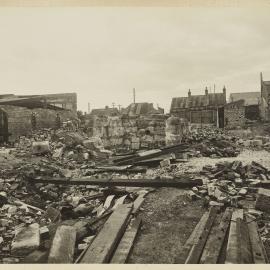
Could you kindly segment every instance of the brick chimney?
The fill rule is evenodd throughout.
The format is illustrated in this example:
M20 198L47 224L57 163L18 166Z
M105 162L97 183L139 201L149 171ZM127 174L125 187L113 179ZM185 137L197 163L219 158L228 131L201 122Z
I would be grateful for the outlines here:
M208 88L206 86L205 90L205 94L207 97L208 93Z
M225 84L223 88L224 101L226 102L226 89Z
M191 97L191 93L190 88L188 92L188 97Z

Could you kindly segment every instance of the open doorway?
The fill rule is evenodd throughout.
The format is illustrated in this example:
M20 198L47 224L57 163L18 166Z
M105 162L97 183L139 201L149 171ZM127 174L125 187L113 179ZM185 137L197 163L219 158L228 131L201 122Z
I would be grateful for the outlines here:
M218 127L220 128L224 128L224 107L220 107L219 109L218 107Z
M0 143L8 143L8 139L9 135L8 130L8 117L6 112L0 109Z

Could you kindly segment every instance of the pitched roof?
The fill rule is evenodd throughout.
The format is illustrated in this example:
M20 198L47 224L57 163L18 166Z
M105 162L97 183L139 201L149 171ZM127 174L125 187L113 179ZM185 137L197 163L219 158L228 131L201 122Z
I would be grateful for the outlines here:
M161 108L157 109L154 108L153 103L150 103L144 102L142 103L134 103L130 104L127 108L124 109L122 113L124 114L133 115L137 115L153 113L161 113L162 109Z
M117 108L111 108L107 107L109 108L93 109L92 108L91 115L103 116L102 115L106 116L116 114L120 113L119 112Z
M172 99L171 106L171 111L179 109L195 108L199 107L214 106L221 106L225 104L226 103L224 94L222 93L210 93L207 95L192 95L189 97L176 97Z
M243 92L241 93L231 93L230 96L230 100L231 102L243 99L245 102L245 106L250 105L258 105L260 101L261 96L261 92Z

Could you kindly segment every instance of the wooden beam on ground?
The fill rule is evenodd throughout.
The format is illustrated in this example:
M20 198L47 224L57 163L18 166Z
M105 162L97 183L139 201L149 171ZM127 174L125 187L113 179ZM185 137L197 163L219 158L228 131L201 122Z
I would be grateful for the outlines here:
M247 223L242 219L241 218L237 218L236 221L237 230L238 244L238 250L237 255L238 253L238 259L240 264L249 264L253 263L253 259L252 254L250 241L248 227L247 228Z
M190 147L188 145L181 144L177 145L165 147L161 149L154 149L150 151L146 151L145 154L143 152L127 158L122 160L114 161L115 164L120 165L125 165L134 164L138 162L152 158L158 157L165 154L181 152L181 151L185 151L185 150Z
M201 259L201 263L208 264L216 264L218 261L221 250L224 243L224 240L230 224L232 213L232 208L227 208L224 213L221 220L220 224L217 229L216 233L214 234L212 240L210 237L207 242L207 246L208 248L204 250L205 253L204 258Z
M190 250L195 243L197 243L204 227L209 216L209 212L205 212L198 223L196 225L194 229L184 245L175 261L175 263L180 263L184 262L182 260L183 258L186 259L190 251Z
M193 180L185 178L181 179L178 178L174 179L93 179L87 178L73 179L51 178L44 178L40 179L27 179L33 183L48 183L60 185L89 185L112 186L118 186L141 187L169 187L186 188L190 188L195 186L199 186L203 184L203 181L200 179L195 179Z
M135 215L139 212L139 210L145 199L145 194L140 194L133 203L133 207L132 214Z
M237 229L236 222L237 218L243 219L243 209L236 209L232 214L230 226L228 242L226 256L225 264L237 264L239 260L238 255L238 246Z
M193 245L187 258L185 262L185 264L195 264L199 263L203 250L207 240L209 234L217 214L218 209L216 208L218 207L211 207L209 213L209 215L207 219L204 227L199 237L199 238L198 242Z
M248 215L246 215L246 219L248 224L248 229L250 238L251 248L253 256L253 260L255 264L267 264L268 262L268 258L266 253L265 248L261 240L261 238L258 232L258 226L256 220Z
M140 228L142 222L141 218L137 218L133 220L132 220L130 225L127 229L122 238L112 258L110 263L117 264L124 264L127 260L133 246L133 244Z
M81 260L80 263L108 263L112 256L114 251L122 236L126 227L128 220L132 210L132 205L128 204L119 205L112 214L106 222L103 227L90 246Z

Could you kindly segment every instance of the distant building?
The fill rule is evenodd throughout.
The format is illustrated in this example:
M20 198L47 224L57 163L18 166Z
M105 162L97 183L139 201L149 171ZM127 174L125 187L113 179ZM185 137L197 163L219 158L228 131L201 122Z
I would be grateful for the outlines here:
M204 95L192 95L189 89L187 97L176 97L172 99L170 111L171 114L188 120L191 124L212 125L222 127L224 126L224 107L223 107L226 103L226 90L225 85L222 93L209 93L207 87L206 87Z
M107 106L104 107L106 108L93 109L90 114L90 116L114 116L119 115L119 111L118 109L114 107L115 108L111 108Z
M261 103L260 110L262 119L268 121L270 120L270 81L264 81L263 78L262 73L260 73L261 92Z
M164 114L164 109L159 107L156 109L154 108L153 103L149 103L146 102L142 103L134 103L130 104L127 108L124 109L120 112L124 115L135 116L151 114Z
M245 112L245 101L242 99L225 104L224 107L224 127L227 128L232 128L241 127L246 123Z
M244 102L245 112L245 118L251 120L256 120L260 119L260 112L261 96L261 92L244 92L240 93L231 93L229 99L230 102L235 102L241 100L245 101Z
M36 108L37 106L40 108L44 108L48 107L69 110L75 113L77 112L77 94L75 93L58 93L60 94L56 94L34 95L16 95L10 94L0 95L0 104L3 105L10 105L19 106L23 105L23 107L32 108Z
M56 128L56 118L60 116L60 121L65 121L68 119L77 120L77 97L76 93L66 93L64 94L38 95L22 95L24 96L10 94L0 95L0 142L15 141L20 136L25 136L29 134L33 131L33 117L35 114L35 128L39 129L44 128Z

